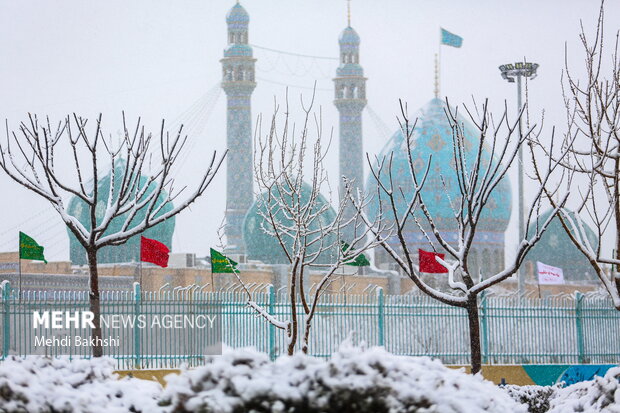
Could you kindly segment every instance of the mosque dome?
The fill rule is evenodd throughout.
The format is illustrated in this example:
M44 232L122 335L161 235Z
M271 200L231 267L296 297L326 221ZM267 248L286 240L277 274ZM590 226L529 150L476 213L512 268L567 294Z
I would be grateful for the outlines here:
M140 257L140 236L155 239L165 244L170 248L172 244L172 238L175 226L175 218L173 217L131 238L125 243L119 246L107 246L99 250L98 257L98 263L117 263L138 262ZM98 186L99 201L96 207L96 214L97 224L103 220L108 198L110 192L111 174L109 173L98 181ZM83 200L74 196L70 201L67 210L68 214L77 218L85 228L90 229L90 220L89 209ZM85 265L87 261L84 249L72 233L68 231L70 243L70 259L74 265ZM128 213L115 218L104 235L112 234L121 230ZM125 160L117 161L115 175L117 182L117 189L120 185L125 166ZM145 218L146 208L138 212L132 222L136 224L140 222ZM158 215L168 212L173 209L173 205L169 203L161 209ZM156 203L156 207L160 205L168 195L163 191ZM140 187L144 187L149 179L145 176L140 176ZM151 183L151 189L147 191L147 195L156 187L155 183Z
M253 53L252 48L247 44L232 44L224 50L224 57L252 57Z
M357 33L353 28L349 26L343 30L339 38L339 43L341 47L345 47L358 48L360 43L360 37Z
M460 192L455 167L452 140L452 130L446 114L447 104L436 97L419 110L417 114L411 117L412 121L417 119L412 137L412 157L415 170L421 177L432 154L432 159L428 177L422 192L422 196L435 223L440 231L453 234L443 236L456 238L457 225L450 202L457 205L460 199ZM511 188L508 180L504 179L498 185L491 196L478 224L478 235L485 241L497 244L503 250L504 233L507 228L511 213ZM412 182L409 170L406 141L402 131L398 129L380 152L379 159L386 158L386 168L389 157L392 156L392 173L395 188L402 188L406 199L397 196L397 209L401 217L413 193ZM464 127L466 159L473 163L478 149L479 132L469 121L459 114L458 121ZM413 224L407 231L407 240L417 243L425 243L424 234ZM377 215L379 204L376 198L369 206L368 212L371 218ZM372 193L376 187L373 176L368 176L367 189ZM490 152L486 145L483 151L483 162L489 163ZM388 184L387 171L383 170L382 179ZM419 221L423 223L427 221L423 218Z
M258 260L268 264L288 264L289 262L280 244L276 238L264 232L263 228L271 228L270 224L261 216L261 211L266 211L266 200L267 194L263 193L258 196L248 211L245 218L243 226L243 236L248 260ZM331 206L318 218L314 220L309 227L310 231L314 230L318 230L321 226L325 226L332 222L336 219L336 213ZM304 182L302 185L301 198L301 203L307 203L312 192L311 186ZM330 203L320 194L313 210L317 211ZM318 260L318 264L328 263L332 261L329 253L324 253ZM336 239L332 236L328 236L323 239L323 245L335 245ZM276 217L282 222L291 222L285 217L283 212L277 212ZM288 249L292 247L290 239L286 239L285 243ZM272 201L271 206L275 205L275 201ZM338 253L337 249L333 253ZM314 248L319 247L316 244ZM310 252L312 254L312 246Z
M245 8L238 3L233 6L229 12L226 17L226 21L229 26L233 25L247 26L249 22L249 15Z
M587 259L572 242L565 230L559 218L555 216L539 241L530 251L526 257L526 261L530 261L532 265L531 269L535 274L537 261L556 267L562 268L565 280L572 281L594 280L596 275L591 265ZM597 237L592 229L584 222L583 223L587 237L594 249L598 246ZM552 209L542 213L539 219L540 224L544 223L552 213ZM529 228L529 233L532 234L536 232L536 224L534 221ZM576 217L576 212L565 210L573 219Z

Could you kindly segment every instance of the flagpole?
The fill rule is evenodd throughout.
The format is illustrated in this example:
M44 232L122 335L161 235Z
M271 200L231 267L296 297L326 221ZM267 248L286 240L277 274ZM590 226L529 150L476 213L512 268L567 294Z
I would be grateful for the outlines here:
M18 250L18 258L19 284L19 295L21 301L22 282L22 275L21 262L20 253Z
M435 94L435 98L439 98L440 93L441 75L441 53L442 37L441 26L440 29L439 33L440 33L438 44L438 50L436 64L436 72L435 77L436 75Z

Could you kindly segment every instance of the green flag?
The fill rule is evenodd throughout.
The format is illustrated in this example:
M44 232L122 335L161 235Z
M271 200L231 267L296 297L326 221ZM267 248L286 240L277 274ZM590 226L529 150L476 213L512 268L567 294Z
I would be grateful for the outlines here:
M221 253L211 248L210 251L211 261L212 273L234 273L236 269L236 266L238 263L230 259Z
M362 267L366 266L370 266L370 262L364 254L359 254L353 261L349 260L345 265L355 266ZM343 254L349 247L349 244L345 243L347 242L342 241L342 250Z
M47 265L47 261L44 257L44 247L40 246L34 239L23 233L19 231L19 259L26 259L44 261Z

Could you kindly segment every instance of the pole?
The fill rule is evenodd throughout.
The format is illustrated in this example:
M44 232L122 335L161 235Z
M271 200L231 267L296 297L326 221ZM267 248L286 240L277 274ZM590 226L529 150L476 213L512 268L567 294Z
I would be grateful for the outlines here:
M21 300L22 282L22 274L21 263L21 259L18 250L18 263L19 281L19 288L18 288L20 300Z
M524 237L524 221L523 217L524 205L523 158L523 148L521 144L518 151L518 215L519 237L519 243ZM519 129L519 140L521 143L522 137L522 118L521 114L522 108L522 75L518 74L517 76L517 99L519 119L518 129ZM525 292L525 274L521 267L518 270L518 287L519 295L522 296Z

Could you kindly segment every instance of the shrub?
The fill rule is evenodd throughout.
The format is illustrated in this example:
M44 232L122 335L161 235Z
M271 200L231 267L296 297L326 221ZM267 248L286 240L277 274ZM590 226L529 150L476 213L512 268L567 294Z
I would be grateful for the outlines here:
M608 370L604 377L595 377L594 380L577 383L557 391L556 396L551 402L549 413L562 413L573 412L596 413L600 412L611 413L620 413L620 366Z
M498 387L479 376L471 376L459 370L448 369L438 361L425 357L416 358L393 355L382 349L343 348L328 360L322 360L303 355L283 356L272 363L265 354L248 349L225 350L223 357L211 357L206 366L168 377L161 404L176 412L234 413L247 412L323 412L327 413L370 412L484 412L527 412L527 407L514 401Z
M161 392L161 387L158 383L127 378L120 380L113 372L116 361L109 358L103 358L88 360L82 359L70 360L66 358L51 358L36 356L22 358L11 357L0 363L0 411L8 413L27 412L46 413L85 412L92 413L143 412L148 413L157 411L156 399Z
M500 387L509 394L511 398L519 403L526 404L528 407L528 413L544 413L549 411L551 400L555 397L556 391L562 387L560 385L548 386L543 386L529 385L525 386L509 385Z

